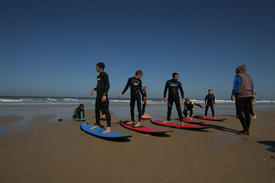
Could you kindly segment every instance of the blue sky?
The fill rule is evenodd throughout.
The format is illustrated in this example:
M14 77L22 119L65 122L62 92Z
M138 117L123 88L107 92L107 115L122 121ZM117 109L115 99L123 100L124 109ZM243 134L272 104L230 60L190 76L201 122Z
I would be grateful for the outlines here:
M153 97L162 97L165 81L170 79L173 72L178 72L187 98L203 98L207 93L208 88L212 88L217 98L224 99L229 98L232 88L235 67L243 63L247 64L248 71L254 80L259 99L275 99L275 88L274 84L275 72L275 10L275 2L271 0L260 1L246 0L230 0L160 1L103 1L64 0L30 1L10 0L12 1L1 1L0 8L0 20L1 24L0 35L0 76L0 96L63 96L88 97L91 88L96 85L96 76L95 65L100 60L106 63L106 71L110 77L111 86L110 93L111 97L117 96L123 89L128 78L132 76L137 69L144 70L143 84L148 86L148 96Z

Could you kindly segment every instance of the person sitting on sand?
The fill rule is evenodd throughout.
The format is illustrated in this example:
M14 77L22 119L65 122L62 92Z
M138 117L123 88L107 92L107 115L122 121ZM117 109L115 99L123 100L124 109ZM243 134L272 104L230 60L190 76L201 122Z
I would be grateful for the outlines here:
M97 84L96 88L93 88L91 92L91 96L96 90L97 93L95 107L95 111L96 123L91 129L99 128L100 126L100 111L102 111L102 113L106 115L107 123L107 127L105 131L103 133L105 134L111 132L111 116L109 110L109 104L108 93L110 85L109 82L109 78L108 74L104 72L105 64L102 62L100 62L96 64L96 70L99 74L97 77Z
M170 121L171 114L173 103L175 103L178 113L179 119L182 125L183 123L182 119L181 102L184 103L184 93L181 82L178 81L179 75L178 73L173 73L172 75L172 79L167 81L165 85L164 94L164 101L166 104L167 100L166 96L167 94L167 90L169 91L168 96L168 103L167 120L163 123L169 123ZM178 90L180 90L180 92L182 97L181 101L180 99Z
M144 102L145 100L146 102L146 98L142 89L142 83L141 79L143 75L143 73L141 70L137 70L139 71L136 71L135 76L128 79L128 81L123 91L118 96L119 99L128 89L130 86L130 108L131 118L131 122L127 123L128 124L134 124L136 128L137 127L141 126L140 122L141 120L141 95ZM139 121L135 124L135 118L134 111L135 106L135 102L137 102L138 116L138 120Z
M208 110L210 106L212 113L212 117L216 116L215 115L214 108L215 104L216 106L215 101L215 97L213 93L213 91L214 90L210 89L208 90L208 94L205 98L205 116L207 116Z
M194 107L195 105L200 107L203 108L201 105L191 101L188 99L186 99L184 103L184 109L183 113L186 119L188 115L188 110L189 112L189 119L193 120L192 119L192 118Z
M86 118L85 117L84 104L80 104L75 110L73 116L74 119Z
M143 88L143 92L146 99L146 100L143 101L142 110L141 109L142 117L140 118L145 119L149 119L152 117L150 115L145 113L145 110L148 98L147 97L147 86L144 86Z

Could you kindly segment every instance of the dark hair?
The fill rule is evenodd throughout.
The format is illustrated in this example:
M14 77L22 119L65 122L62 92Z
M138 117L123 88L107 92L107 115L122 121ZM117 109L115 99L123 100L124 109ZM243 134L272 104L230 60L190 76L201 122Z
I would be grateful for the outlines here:
M173 72L172 77L176 77L174 76L179 75L178 73L174 73Z
M79 108L84 107L84 104L81 104L80 103Z
M208 92L212 91L213 93L213 90L211 89L209 89Z
M137 70L135 74L136 76L140 74L144 74L143 73L141 70Z
M98 66L100 68L104 69L105 68L105 64L102 62L100 62L95 65Z

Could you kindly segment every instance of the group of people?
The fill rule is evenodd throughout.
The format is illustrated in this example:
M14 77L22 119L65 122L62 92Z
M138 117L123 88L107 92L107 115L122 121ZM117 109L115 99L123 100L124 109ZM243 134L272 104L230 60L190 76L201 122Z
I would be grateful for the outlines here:
M254 90L254 86L252 78L248 75L244 64L236 68L236 74L233 87L232 96L232 100L236 100L236 106L237 116L240 120L243 127L243 130L238 133L248 135L251 119L252 107L251 100ZM97 92L95 106L95 112L96 124L90 129L100 128L100 119L105 118L107 122L107 127L103 133L109 133L111 130L111 117L109 107L108 91L110 86L108 74L104 70L106 65L102 62L96 63L96 70L99 74L97 77L97 86L91 90L91 96L95 91ZM184 103L184 109L183 113L185 117L187 117L192 118L194 106L198 106L204 108L200 104L193 102L188 99L184 99L184 93L181 82L179 80L179 73L173 73L172 78L166 82L164 92L164 102L168 104L167 118L164 123L169 123L173 104L175 103L178 114L179 120L183 124L183 117L181 109L181 103ZM145 109L147 101L147 95L146 93L147 87L142 87L142 83L141 79L144 73L140 70L136 70L135 76L129 78L125 87L118 97L119 99L130 87L130 107L131 121L127 124L132 124L136 127L142 126L140 122L145 113ZM210 108L212 113L212 117L216 116L214 110L215 102L215 97L212 89L209 89L206 97L205 98L205 116L207 116L208 109ZM138 115L138 120L136 123L134 111L135 107L135 103L137 103ZM76 110L81 110L84 106L80 107ZM167 90L168 92L168 99L167 96Z

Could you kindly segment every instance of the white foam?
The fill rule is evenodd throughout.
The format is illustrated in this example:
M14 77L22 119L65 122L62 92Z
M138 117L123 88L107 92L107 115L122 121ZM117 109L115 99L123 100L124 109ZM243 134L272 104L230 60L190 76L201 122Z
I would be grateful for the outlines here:
M0 99L0 102L5 103L15 103L22 102L25 100L23 99Z
M70 102L78 102L78 99L74 98L64 98L63 101Z

